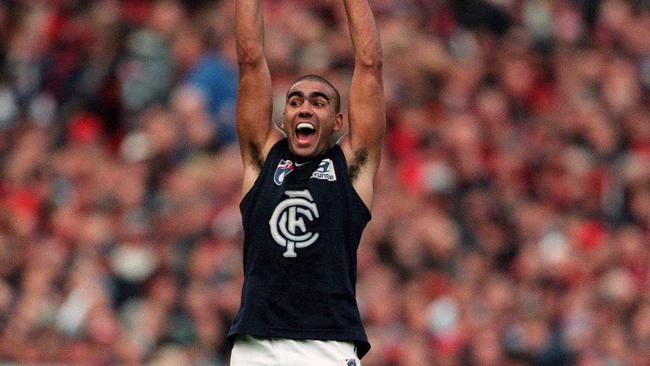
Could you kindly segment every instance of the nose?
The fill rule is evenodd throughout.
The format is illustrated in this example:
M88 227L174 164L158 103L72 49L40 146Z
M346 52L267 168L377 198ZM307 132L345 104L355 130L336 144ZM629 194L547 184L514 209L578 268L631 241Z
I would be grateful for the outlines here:
M305 102L301 104L299 111L299 117L311 117L313 114L313 110L310 102Z

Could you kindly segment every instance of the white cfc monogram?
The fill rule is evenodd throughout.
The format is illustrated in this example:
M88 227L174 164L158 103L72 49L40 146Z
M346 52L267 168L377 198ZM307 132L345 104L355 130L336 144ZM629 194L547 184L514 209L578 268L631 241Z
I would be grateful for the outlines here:
M314 243L318 239L319 234L308 231L306 226L305 219L310 222L319 217L318 209L309 191L305 190L289 190L285 191L285 195L289 197L278 204L275 209L271 217L269 222L271 234L276 243L286 248L283 256L287 258L292 258L297 257L296 249L304 248Z

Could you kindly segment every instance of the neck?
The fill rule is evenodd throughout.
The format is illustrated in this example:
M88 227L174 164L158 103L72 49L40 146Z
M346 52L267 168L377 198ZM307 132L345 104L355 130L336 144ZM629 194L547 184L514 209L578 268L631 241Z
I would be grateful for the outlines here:
M292 159L297 162L301 163L308 162L315 160L317 160L320 156L324 156L331 146L326 146L320 150L318 150L311 154L305 156L296 154L293 150L290 143L289 145L288 143L288 148L291 154Z

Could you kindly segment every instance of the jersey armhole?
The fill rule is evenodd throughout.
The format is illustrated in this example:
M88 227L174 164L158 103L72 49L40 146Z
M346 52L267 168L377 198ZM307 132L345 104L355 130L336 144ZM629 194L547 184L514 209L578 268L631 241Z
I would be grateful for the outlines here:
M240 211L242 214L242 216L244 216L248 210L248 209L250 205L250 201L253 194L252 192L257 189L258 183L260 179L261 175L261 172L256 179L253 185L245 194L242 198L239 205Z

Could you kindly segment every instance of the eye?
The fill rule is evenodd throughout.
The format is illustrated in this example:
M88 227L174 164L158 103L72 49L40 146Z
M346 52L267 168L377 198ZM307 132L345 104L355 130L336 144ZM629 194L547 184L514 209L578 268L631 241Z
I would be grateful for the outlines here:
M327 104L326 103L320 100L317 100L313 102L313 105L317 107L323 107Z
M296 98L297 99L291 99L288 104L293 107L296 107L300 105L301 103L301 101L300 100Z

